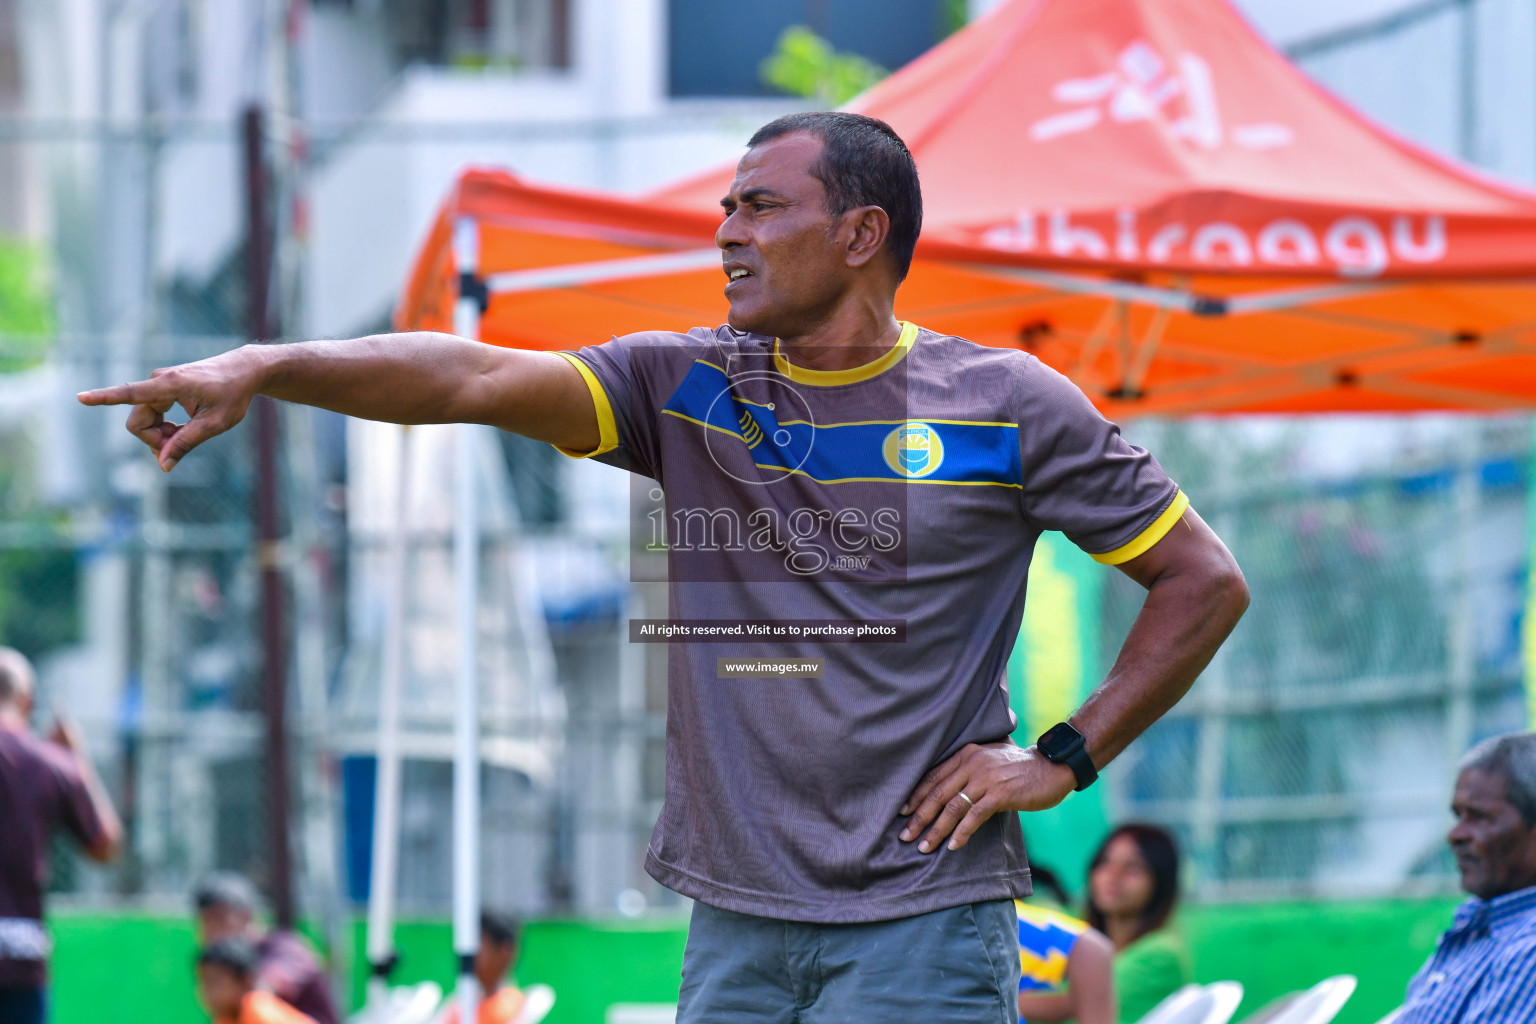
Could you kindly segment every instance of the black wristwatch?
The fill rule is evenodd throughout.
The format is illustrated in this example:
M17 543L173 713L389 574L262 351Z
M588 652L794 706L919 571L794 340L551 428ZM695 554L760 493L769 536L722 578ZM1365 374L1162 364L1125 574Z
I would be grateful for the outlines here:
M1062 722L1053 726L1038 738L1036 745L1040 752L1052 763L1064 764L1071 768L1077 780L1075 791L1082 791L1092 784L1098 777L1097 769L1087 751L1084 737L1070 723Z

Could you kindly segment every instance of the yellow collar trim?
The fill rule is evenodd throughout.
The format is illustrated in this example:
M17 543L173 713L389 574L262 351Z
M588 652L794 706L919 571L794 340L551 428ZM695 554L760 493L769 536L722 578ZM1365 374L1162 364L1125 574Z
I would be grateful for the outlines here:
M893 367L902 360L915 342L918 327L910 322L902 322L902 330L898 341L890 350L871 362L850 369L828 371L812 369L793 365L779 352L779 341L775 338L774 359L778 372L793 382L818 386L832 386L850 384L870 379Z

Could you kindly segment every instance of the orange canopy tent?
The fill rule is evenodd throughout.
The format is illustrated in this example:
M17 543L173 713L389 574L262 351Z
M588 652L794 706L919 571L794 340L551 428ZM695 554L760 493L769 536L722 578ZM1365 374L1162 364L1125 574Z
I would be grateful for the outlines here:
M1011 0L867 92L849 108L887 120L909 142L922 176L926 219L912 272L896 298L900 317L988 345L1025 347L1075 379L1111 418L1156 414L1509 408L1536 406L1536 195L1451 164L1375 126L1320 89L1277 54L1222 0ZM416 262L396 320L400 327L452 330L455 299L480 300L479 336L496 344L545 349L578 347L631 331L713 325L724 320L723 278L712 236L732 169L726 166L635 200L533 186L501 171L467 170L445 204Z

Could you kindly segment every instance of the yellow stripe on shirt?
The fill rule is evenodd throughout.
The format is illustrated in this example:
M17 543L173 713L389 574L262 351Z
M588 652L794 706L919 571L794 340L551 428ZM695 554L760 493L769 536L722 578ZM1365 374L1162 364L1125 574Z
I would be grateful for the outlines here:
M1179 491L1170 505L1157 519L1132 541L1110 552L1092 555L1095 561L1108 565L1120 565L1145 553L1164 537L1189 507L1189 500L1183 492Z
M618 446L616 421L610 401L600 381L584 361L570 352L561 351L556 353L570 362L581 374L592 397L599 427L599 445L590 452L577 452L554 444L555 449L571 458L586 458L607 453Z
M781 351L779 340L775 339L773 354L777 371L794 383L818 386L835 386L856 383L873 378L901 362L915 342L918 329L912 322L901 322L902 329L897 342L890 350L868 363L844 370L816 370L791 364Z

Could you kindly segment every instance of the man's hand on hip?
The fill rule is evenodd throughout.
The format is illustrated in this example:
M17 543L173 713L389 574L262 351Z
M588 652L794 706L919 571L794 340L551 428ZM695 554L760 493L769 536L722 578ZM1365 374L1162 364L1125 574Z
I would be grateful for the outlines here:
M247 346L201 361L171 368L155 370L147 380L80 393L79 400L85 405L133 405L126 424L128 430L152 449L162 470L169 472L181 458L202 442L230 429L242 420L262 383L264 364L260 347ZM181 425L166 420L166 416L178 403L187 412L189 421Z
M948 849L960 849L988 818L1001 811L1035 811L1055 806L1075 789L1076 781L1071 768L1049 762L1035 747L1021 748L1009 742L967 745L926 775L900 811L912 815L899 837L907 843L918 839L921 852L932 852L948 839Z

